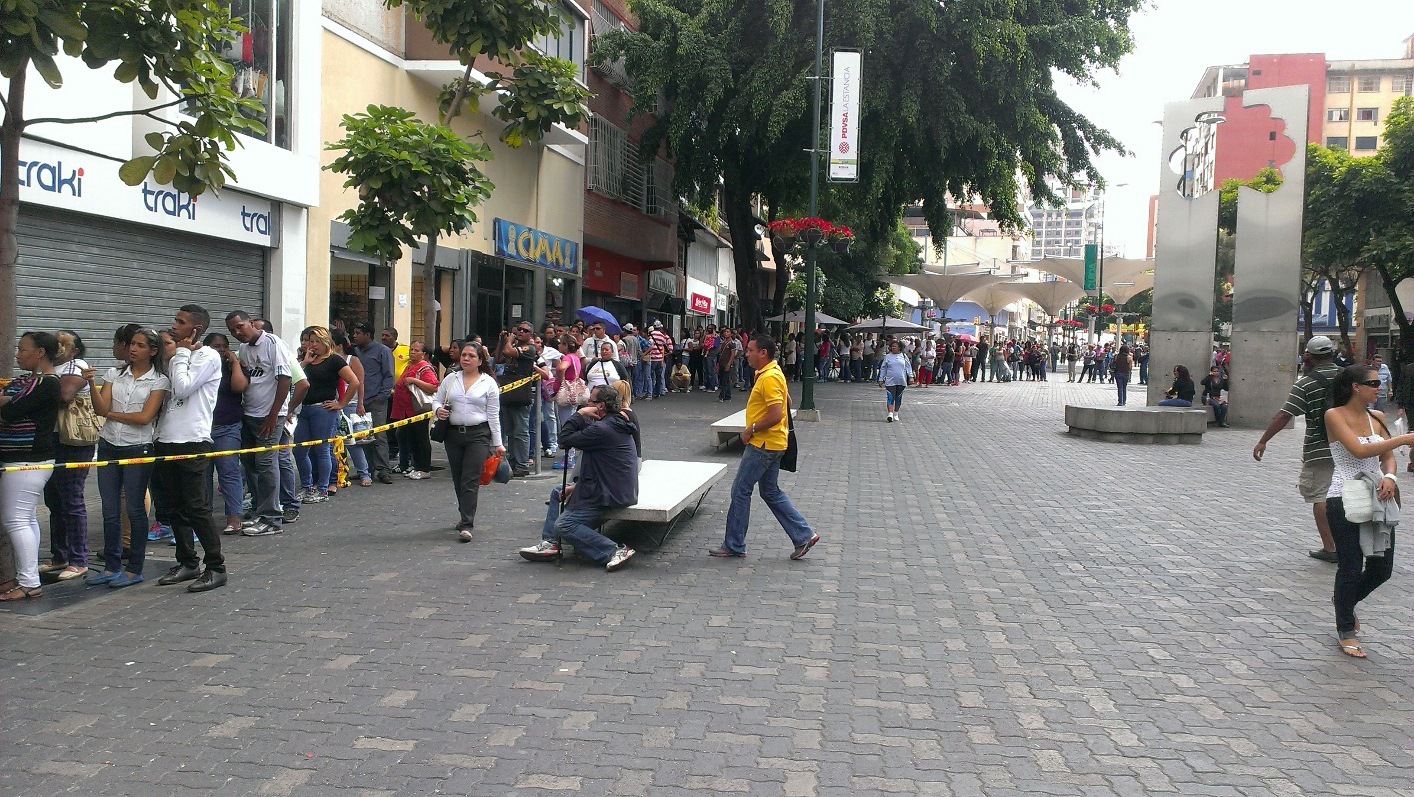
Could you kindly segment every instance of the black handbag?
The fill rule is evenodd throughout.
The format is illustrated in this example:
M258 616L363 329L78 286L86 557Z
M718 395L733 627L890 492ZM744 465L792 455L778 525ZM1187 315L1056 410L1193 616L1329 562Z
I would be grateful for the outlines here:
M429 435L432 441L441 443L445 442L450 425L449 419L438 419L432 424Z
M794 473L797 469L798 443L789 402L786 408L788 423L788 440L787 447L780 460L780 469Z

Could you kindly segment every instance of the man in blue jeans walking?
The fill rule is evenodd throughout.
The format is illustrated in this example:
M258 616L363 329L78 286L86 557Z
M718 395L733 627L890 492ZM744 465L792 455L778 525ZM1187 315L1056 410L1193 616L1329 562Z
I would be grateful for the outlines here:
M768 335L752 335L746 349L746 359L755 372L755 384L748 399L746 414L748 425L741 435L744 450L732 491L732 499L727 518L725 538L721 547L709 551L709 555L716 557L744 557L746 553L745 537L748 529L752 493L758 484L761 496L794 544L791 560L802 559L820 539L777 483L780 463L788 444L788 411L789 397L785 377L775 360L776 344Z

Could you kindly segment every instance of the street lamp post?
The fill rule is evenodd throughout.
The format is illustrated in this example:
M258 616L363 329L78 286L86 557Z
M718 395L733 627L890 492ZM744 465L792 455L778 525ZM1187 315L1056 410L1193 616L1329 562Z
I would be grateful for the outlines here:
M819 171L822 92L824 12L825 0L818 0L816 26L814 83L810 157L810 172L811 182L809 204L809 215L813 218L818 216ZM804 338L802 362L806 367L802 373L813 375L815 363L816 296L817 290L815 246L807 246L805 255L806 283ZM814 403L814 378L802 378L801 403L798 414L801 420L819 420L819 414Z

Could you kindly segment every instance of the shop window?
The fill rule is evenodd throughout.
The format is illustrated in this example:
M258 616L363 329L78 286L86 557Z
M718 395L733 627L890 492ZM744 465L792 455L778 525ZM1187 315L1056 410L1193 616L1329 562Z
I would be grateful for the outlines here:
M1327 94L1342 94L1350 92L1351 84L1350 76L1338 76L1327 78Z
M1375 150L1378 146L1378 136L1359 136L1355 138L1355 151Z
M1361 93L1375 93L1380 91L1381 79L1379 75L1371 75L1369 76L1361 76L1358 80L1357 90Z
M219 53L234 69L232 86L239 97L258 100L264 107L262 112L249 114L267 127L265 135L247 134L251 137L266 141L286 149L290 148L291 77L293 70L291 43L295 34L292 16L293 0L235 0L226 4L232 16L240 21L247 31L223 42Z

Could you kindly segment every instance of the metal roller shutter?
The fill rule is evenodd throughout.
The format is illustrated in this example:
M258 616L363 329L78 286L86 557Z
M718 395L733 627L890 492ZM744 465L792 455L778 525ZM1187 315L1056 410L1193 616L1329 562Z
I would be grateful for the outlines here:
M257 315L264 315L266 251L257 246L27 206L21 208L17 281L17 332L72 328L85 339L90 363L100 368L112 365L111 342L115 328L131 321L165 330L179 305L197 302L211 312L214 330L224 331L224 316L237 308Z

